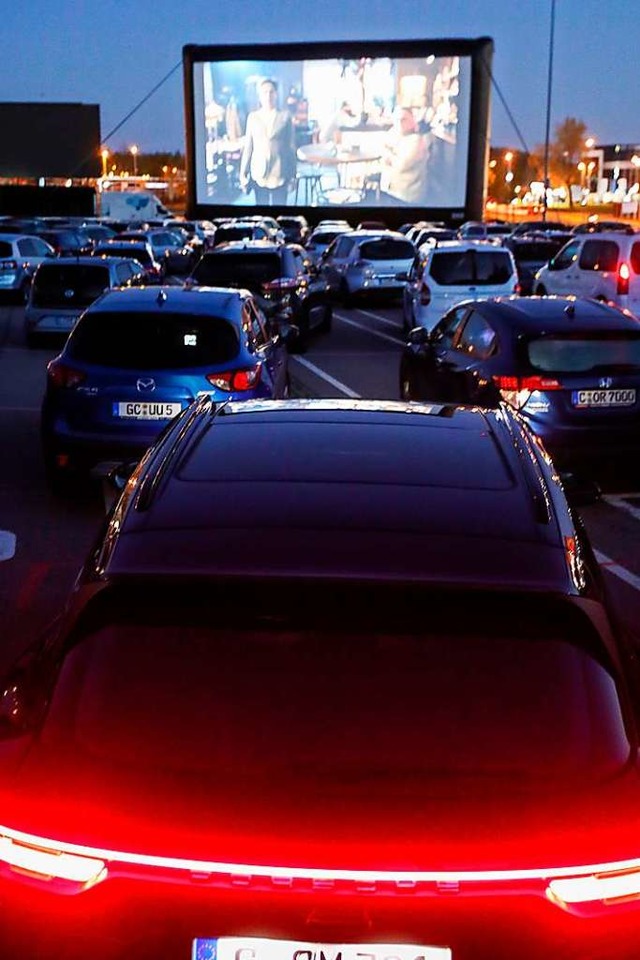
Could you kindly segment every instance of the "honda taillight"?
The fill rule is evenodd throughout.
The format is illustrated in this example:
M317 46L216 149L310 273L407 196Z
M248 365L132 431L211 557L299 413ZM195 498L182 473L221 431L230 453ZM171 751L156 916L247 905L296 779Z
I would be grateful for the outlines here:
M86 373L73 368L65 364L58 359L53 359L47 366L47 377L49 386L56 388L74 388L86 380Z
M18 265L15 260L7 260L0 263L0 268L4 270L18 270Z
M493 381L505 401L517 409L521 409L529 400L532 393L562 390L562 384L554 378L539 376L520 377L512 376L494 376Z
M427 284L423 282L420 288L420 304L423 306L428 306L431 301L431 292Z
M218 372L214 372L207 374L206 378L212 385L221 390L230 392L250 390L257 386L261 378L261 364L258 364L254 367L232 371Z
M617 280L617 295L628 295L629 291L630 272L629 263L623 262L619 264Z

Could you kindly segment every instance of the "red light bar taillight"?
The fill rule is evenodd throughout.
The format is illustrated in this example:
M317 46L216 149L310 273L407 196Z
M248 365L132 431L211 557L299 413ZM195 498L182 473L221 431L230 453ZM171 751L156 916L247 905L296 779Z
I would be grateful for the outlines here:
M538 376L523 377L509 376L493 376L493 382L501 393L504 400L517 409L521 409L527 402L533 392L545 392L561 390L563 386L561 382L554 378Z
M552 880L547 887L547 895L550 900L565 909L570 909L575 906L599 903L612 906L640 899L640 870L633 869L628 871L558 879Z
M44 881L63 881L73 885L78 890L84 890L106 878L107 870L104 860L55 849L31 845L3 836L0 840L0 863L6 864L11 870Z
M86 373L75 369L63 363L58 359L53 359L47 366L47 375L48 383L51 387L60 388L74 388L83 382L86 378Z
M214 372L207 374L206 378L211 384L219 389L230 392L250 390L257 386L261 379L261 364L257 364L255 367L232 371L218 372Z
M617 295L628 295L629 291L630 272L629 263L623 262L619 264L617 279Z

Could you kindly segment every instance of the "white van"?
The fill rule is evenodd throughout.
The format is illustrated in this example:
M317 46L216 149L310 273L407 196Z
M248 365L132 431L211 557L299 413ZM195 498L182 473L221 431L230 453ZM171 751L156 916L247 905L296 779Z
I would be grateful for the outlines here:
M544 266L537 273L534 280L534 293L538 295L554 294L587 297L613 303L630 311L640 318L640 234L620 234L609 232L579 236L571 240Z
M403 324L406 331L420 325L430 331L447 311L461 301L468 298L487 298L517 294L519 290L517 270L514 258L509 250L490 241L445 241L434 247L429 244L421 246L406 281L403 296Z

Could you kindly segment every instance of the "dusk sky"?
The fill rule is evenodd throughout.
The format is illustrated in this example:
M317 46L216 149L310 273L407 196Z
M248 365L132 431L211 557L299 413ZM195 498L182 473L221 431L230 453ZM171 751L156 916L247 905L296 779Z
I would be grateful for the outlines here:
M87 0L25 0L3 6L0 30L0 101L77 102L100 105L103 139L181 59L183 44L389 39L491 36L495 43L493 74L529 149L544 141L551 0L328 0L101 0L100 4ZM579 118L600 143L640 143L639 69L637 52L640 34L634 5L627 0L557 0L551 128L568 115ZM180 68L106 143L113 151L137 143L141 152L184 149L184 117L182 72ZM522 148L522 144L495 90L492 99L492 144Z

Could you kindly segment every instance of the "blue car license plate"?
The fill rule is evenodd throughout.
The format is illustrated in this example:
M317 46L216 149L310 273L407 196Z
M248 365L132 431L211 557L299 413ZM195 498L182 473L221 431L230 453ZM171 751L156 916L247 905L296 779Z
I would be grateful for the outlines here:
M181 412L182 406L181 402L135 401L113 402L112 412L114 417L122 419L149 420L171 419Z

